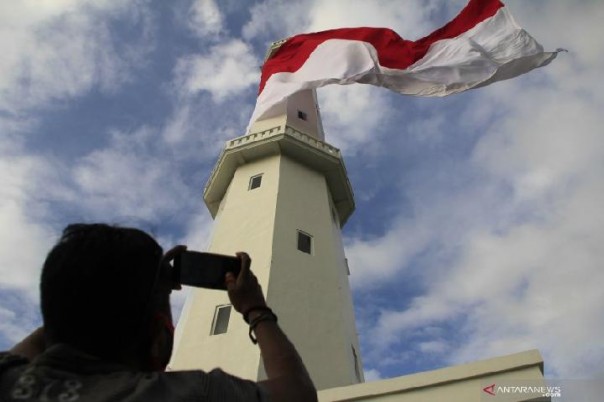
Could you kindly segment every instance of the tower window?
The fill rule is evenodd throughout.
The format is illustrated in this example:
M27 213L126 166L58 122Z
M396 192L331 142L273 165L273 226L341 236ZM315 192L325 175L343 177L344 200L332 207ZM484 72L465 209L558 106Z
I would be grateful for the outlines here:
M228 328L228 324L231 312L231 305L224 305L220 306L217 306L215 311L214 318L212 326L211 335L216 335L226 333Z
M304 112L300 110L298 110L297 113L299 119L306 121L307 119L307 114Z
M351 345L354 362L355 374L358 381L361 382L361 377L359 363L357 354L355 349L354 346Z
M311 254L312 248L312 236L309 235L301 231L298 231L298 250L299 250L305 253Z
M262 174L258 175L257 175L250 178L249 189L250 190L252 190L261 186L262 178Z

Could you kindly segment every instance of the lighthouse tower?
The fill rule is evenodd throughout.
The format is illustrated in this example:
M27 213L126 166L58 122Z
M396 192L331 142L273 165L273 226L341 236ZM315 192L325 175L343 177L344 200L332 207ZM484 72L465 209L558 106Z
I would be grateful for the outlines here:
M363 373L348 277L349 273L342 242L341 229L354 210L353 193L340 151L325 141L315 90L305 90L289 98L286 105L272 117L255 123L247 135L228 141L220 156L204 190L204 200L215 222L208 252L233 255L238 250L247 251L252 259L252 268L265 292L267 303L279 317L279 324L298 350L317 388L324 389L363 382ZM170 367L175 370L188 369L210 370L217 367L240 377L255 380L266 378L259 350L248 338L248 326L231 307L226 291L193 289L187 300L177 327L175 347Z

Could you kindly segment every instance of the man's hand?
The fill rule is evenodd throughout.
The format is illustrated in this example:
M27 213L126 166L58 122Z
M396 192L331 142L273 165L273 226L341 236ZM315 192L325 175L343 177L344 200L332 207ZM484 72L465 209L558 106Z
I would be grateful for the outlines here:
M164 254L162 258L160 263L164 268L165 273L172 273L171 265L170 265L177 255L181 254L187 250L187 246L183 245L178 245L173 247ZM178 290L182 289L181 283L175 283L173 277L167 278L170 282L171 289Z
M241 269L239 275L236 277L230 272L226 274L225 279L229 298L235 310L243 314L253 307L266 306L264 295L256 277L250 270L251 260L248 254L241 252L235 253L241 262Z

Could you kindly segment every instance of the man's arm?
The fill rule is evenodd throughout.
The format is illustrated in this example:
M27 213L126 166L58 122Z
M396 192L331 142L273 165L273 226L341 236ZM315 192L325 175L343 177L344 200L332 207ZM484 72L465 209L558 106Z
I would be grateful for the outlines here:
M269 394L272 402L290 401L310 402L317 401L317 393L313 383L296 349L280 328L277 323L271 320L262 320L256 326L254 331L259 345L265 369L268 379L259 383ZM234 308L242 314L247 312L253 307L266 307L265 299L258 281L250 269L251 261L248 255L244 253L237 253L242 262L242 267L237 279L230 272L226 277L227 288L229 297ZM262 310L254 310L249 313L248 319L250 323L266 312Z
M44 333L44 327L39 327L29 335L16 345L9 351L10 353L24 357L31 361L45 350L46 348Z

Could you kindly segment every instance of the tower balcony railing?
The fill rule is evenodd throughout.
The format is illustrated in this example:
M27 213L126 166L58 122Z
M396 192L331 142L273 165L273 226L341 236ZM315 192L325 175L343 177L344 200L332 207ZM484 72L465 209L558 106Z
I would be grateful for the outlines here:
M280 125L272 128L257 132L252 133L227 141L223 153L229 150L248 145L252 143L270 139L272 137L276 137L284 134L308 145L315 149L330 155L341 160L341 153L339 149L325 142L319 140L309 135L295 129L289 126L284 126ZM207 186L214 178L217 173L219 166L215 165L204 188L204 193L207 188Z
M270 138L270 137L279 135L284 133L312 146L317 149L327 153L335 157L340 158L341 154L339 149L329 144L319 140L309 135L295 129L286 125L284 130L282 126L277 126L272 128L258 132L253 133L228 141L226 145L226 150L231 149L257 141Z
M289 39L287 38L283 38L285 39L282 39L272 43L268 49L265 56L265 61L268 60L276 50L278 50L279 47Z

